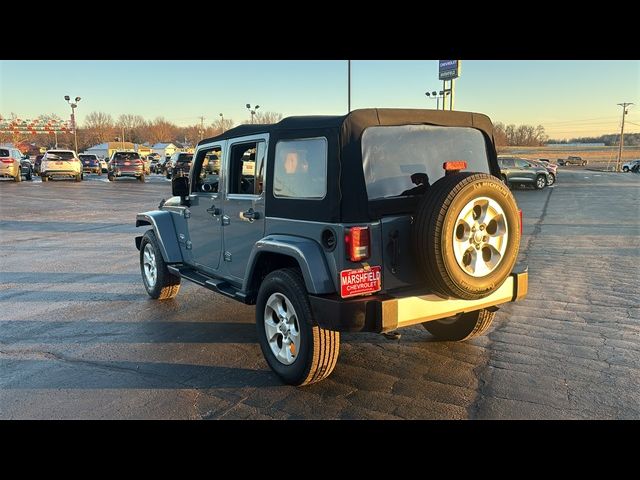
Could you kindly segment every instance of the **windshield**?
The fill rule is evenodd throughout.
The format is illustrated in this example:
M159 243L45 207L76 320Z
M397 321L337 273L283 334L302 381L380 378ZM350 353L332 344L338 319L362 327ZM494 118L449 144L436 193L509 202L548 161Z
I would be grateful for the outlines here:
M79 158L84 161L84 160L97 161L97 158L93 155L80 155Z
M73 152L63 151L50 151L49 153L48 151L48 155L54 155L58 156L62 160L71 160L75 158L74 154Z
M440 178L444 176L443 163L449 161L466 161L467 165L465 171L490 173L484 136L479 130L467 127L446 127L423 125L406 125L402 126L380 126L370 127L365 130L362 137L362 147L363 167L367 191L369 200L406 196L421 195Z

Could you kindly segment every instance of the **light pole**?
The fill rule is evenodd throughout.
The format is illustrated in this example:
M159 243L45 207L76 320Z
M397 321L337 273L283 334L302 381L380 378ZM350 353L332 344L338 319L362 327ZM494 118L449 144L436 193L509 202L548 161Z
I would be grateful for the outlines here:
M425 92L425 96L426 95L428 99L435 98L437 101L437 110L439 110L439 102L440 98L443 98L443 111L445 104L444 97L450 93L451 92L447 91L441 90L439 93L435 91L431 92Z
M221 128L223 134L225 130L224 129L224 120L223 113L219 113L219 115L221 118Z
M67 95L63 98L70 104L72 111L71 116L71 120L74 132L74 136L75 148L76 154L78 154L77 133L75 118L75 108L77 108L77 104L81 99L81 97L75 97L75 100L73 104L70 100L70 96Z
M257 109L259 109L259 105L256 105L253 107L252 108L250 104L246 104L246 107L249 111L251 115L251 124L255 123L254 122L254 116L256 113Z

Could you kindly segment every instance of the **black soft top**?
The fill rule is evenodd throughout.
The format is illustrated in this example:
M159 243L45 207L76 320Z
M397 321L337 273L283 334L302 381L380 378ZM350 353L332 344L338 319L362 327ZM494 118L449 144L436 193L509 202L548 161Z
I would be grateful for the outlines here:
M470 112L416 109L371 108L355 110L345 115L325 116L294 116L285 118L275 124L250 124L237 126L217 136L202 140L198 145L255 134L270 133L270 139L267 169L272 172L276 144L279 140L325 136L329 141L327 194L323 200L316 201L273 198L271 184L272 179L267 179L268 215L327 222L355 222L375 220L385 211L369 206L362 166L361 138L365 129L372 126L393 126L415 124L476 128L485 135L491 174L499 176L492 121L484 114Z

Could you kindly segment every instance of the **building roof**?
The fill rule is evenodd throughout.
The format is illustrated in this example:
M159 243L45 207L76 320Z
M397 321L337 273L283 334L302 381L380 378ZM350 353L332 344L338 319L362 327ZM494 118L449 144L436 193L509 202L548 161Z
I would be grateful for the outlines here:
M156 143L150 148L157 149L164 149L170 147L176 148L176 145L172 143Z

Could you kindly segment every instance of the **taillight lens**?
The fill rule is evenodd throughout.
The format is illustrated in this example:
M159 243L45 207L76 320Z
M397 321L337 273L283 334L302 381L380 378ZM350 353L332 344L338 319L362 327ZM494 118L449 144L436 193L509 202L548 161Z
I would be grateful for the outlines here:
M13 163L14 159L10 157L2 157L0 160L3 163Z
M518 209L519 224L520 228L520 235L522 235L522 231L523 217L522 209Z
M467 162L465 161L448 161L443 163L443 169L446 171L456 171L465 170L467 167Z
M348 259L353 262L358 262L369 258L370 254L370 240L369 227L352 227L347 230L345 236L345 242Z

